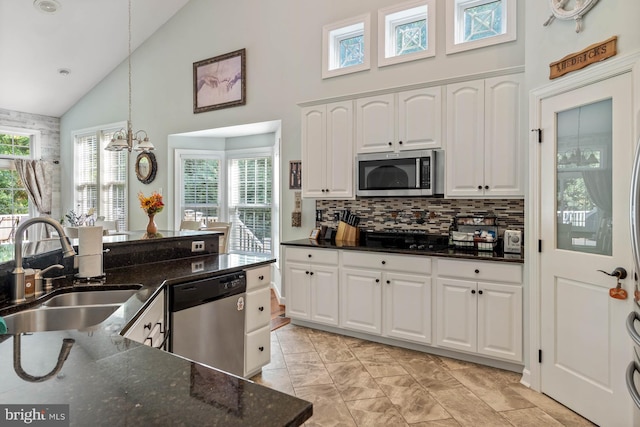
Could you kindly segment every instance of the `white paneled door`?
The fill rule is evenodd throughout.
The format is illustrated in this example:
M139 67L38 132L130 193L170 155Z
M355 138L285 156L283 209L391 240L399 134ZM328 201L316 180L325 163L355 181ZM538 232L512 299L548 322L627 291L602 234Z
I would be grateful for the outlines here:
M630 276L620 282L630 295L626 300L612 298L609 290L616 287L616 279L600 271L611 273L620 266L633 275L629 230L629 188L633 156L631 74L627 73L544 99L541 103L541 123L542 135L540 173L540 222L542 249L540 256L541 321L541 391L601 426L631 426L632 405L624 384L625 368L631 358L631 342L625 331L625 318L631 309L633 282Z

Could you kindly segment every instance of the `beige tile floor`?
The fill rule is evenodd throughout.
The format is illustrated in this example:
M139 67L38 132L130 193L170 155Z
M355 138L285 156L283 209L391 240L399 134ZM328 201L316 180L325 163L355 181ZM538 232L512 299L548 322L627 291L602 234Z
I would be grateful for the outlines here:
M272 361L252 380L261 384L304 399L313 403L313 417L306 421L306 426L467 426L531 426L593 426L589 422L555 401L520 384L520 374L484 366L302 327L289 324L271 333L272 349Z

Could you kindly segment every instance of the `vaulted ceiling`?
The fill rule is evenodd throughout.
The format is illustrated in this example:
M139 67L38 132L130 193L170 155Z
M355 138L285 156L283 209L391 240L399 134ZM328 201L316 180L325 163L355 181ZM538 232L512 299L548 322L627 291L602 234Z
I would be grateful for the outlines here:
M128 47L128 0L0 0L0 108L55 117L61 116L127 57ZM132 0L132 50L134 50L184 6L189 0ZM41 2L46 9L50 2L59 3L56 13L45 13L39 7Z

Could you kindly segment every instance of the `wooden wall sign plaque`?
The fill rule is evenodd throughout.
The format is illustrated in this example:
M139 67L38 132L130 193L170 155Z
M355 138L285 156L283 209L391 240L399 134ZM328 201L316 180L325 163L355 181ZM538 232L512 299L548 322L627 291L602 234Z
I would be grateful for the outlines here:
M617 36L613 36L605 41L591 45L585 49L575 53L570 54L557 61L550 64L550 79L554 79L570 72L576 71L594 63L607 59L617 54Z

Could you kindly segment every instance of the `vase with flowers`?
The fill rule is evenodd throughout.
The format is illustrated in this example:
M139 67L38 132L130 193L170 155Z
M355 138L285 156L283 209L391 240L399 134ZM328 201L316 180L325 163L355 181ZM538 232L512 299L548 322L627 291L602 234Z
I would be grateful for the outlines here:
M164 206L162 195L154 191L149 197L144 196L143 192L139 192L138 197L141 207L145 212L148 216L149 220L146 230L147 236L151 237L155 237L157 233L157 226L154 220L155 215L163 210Z

